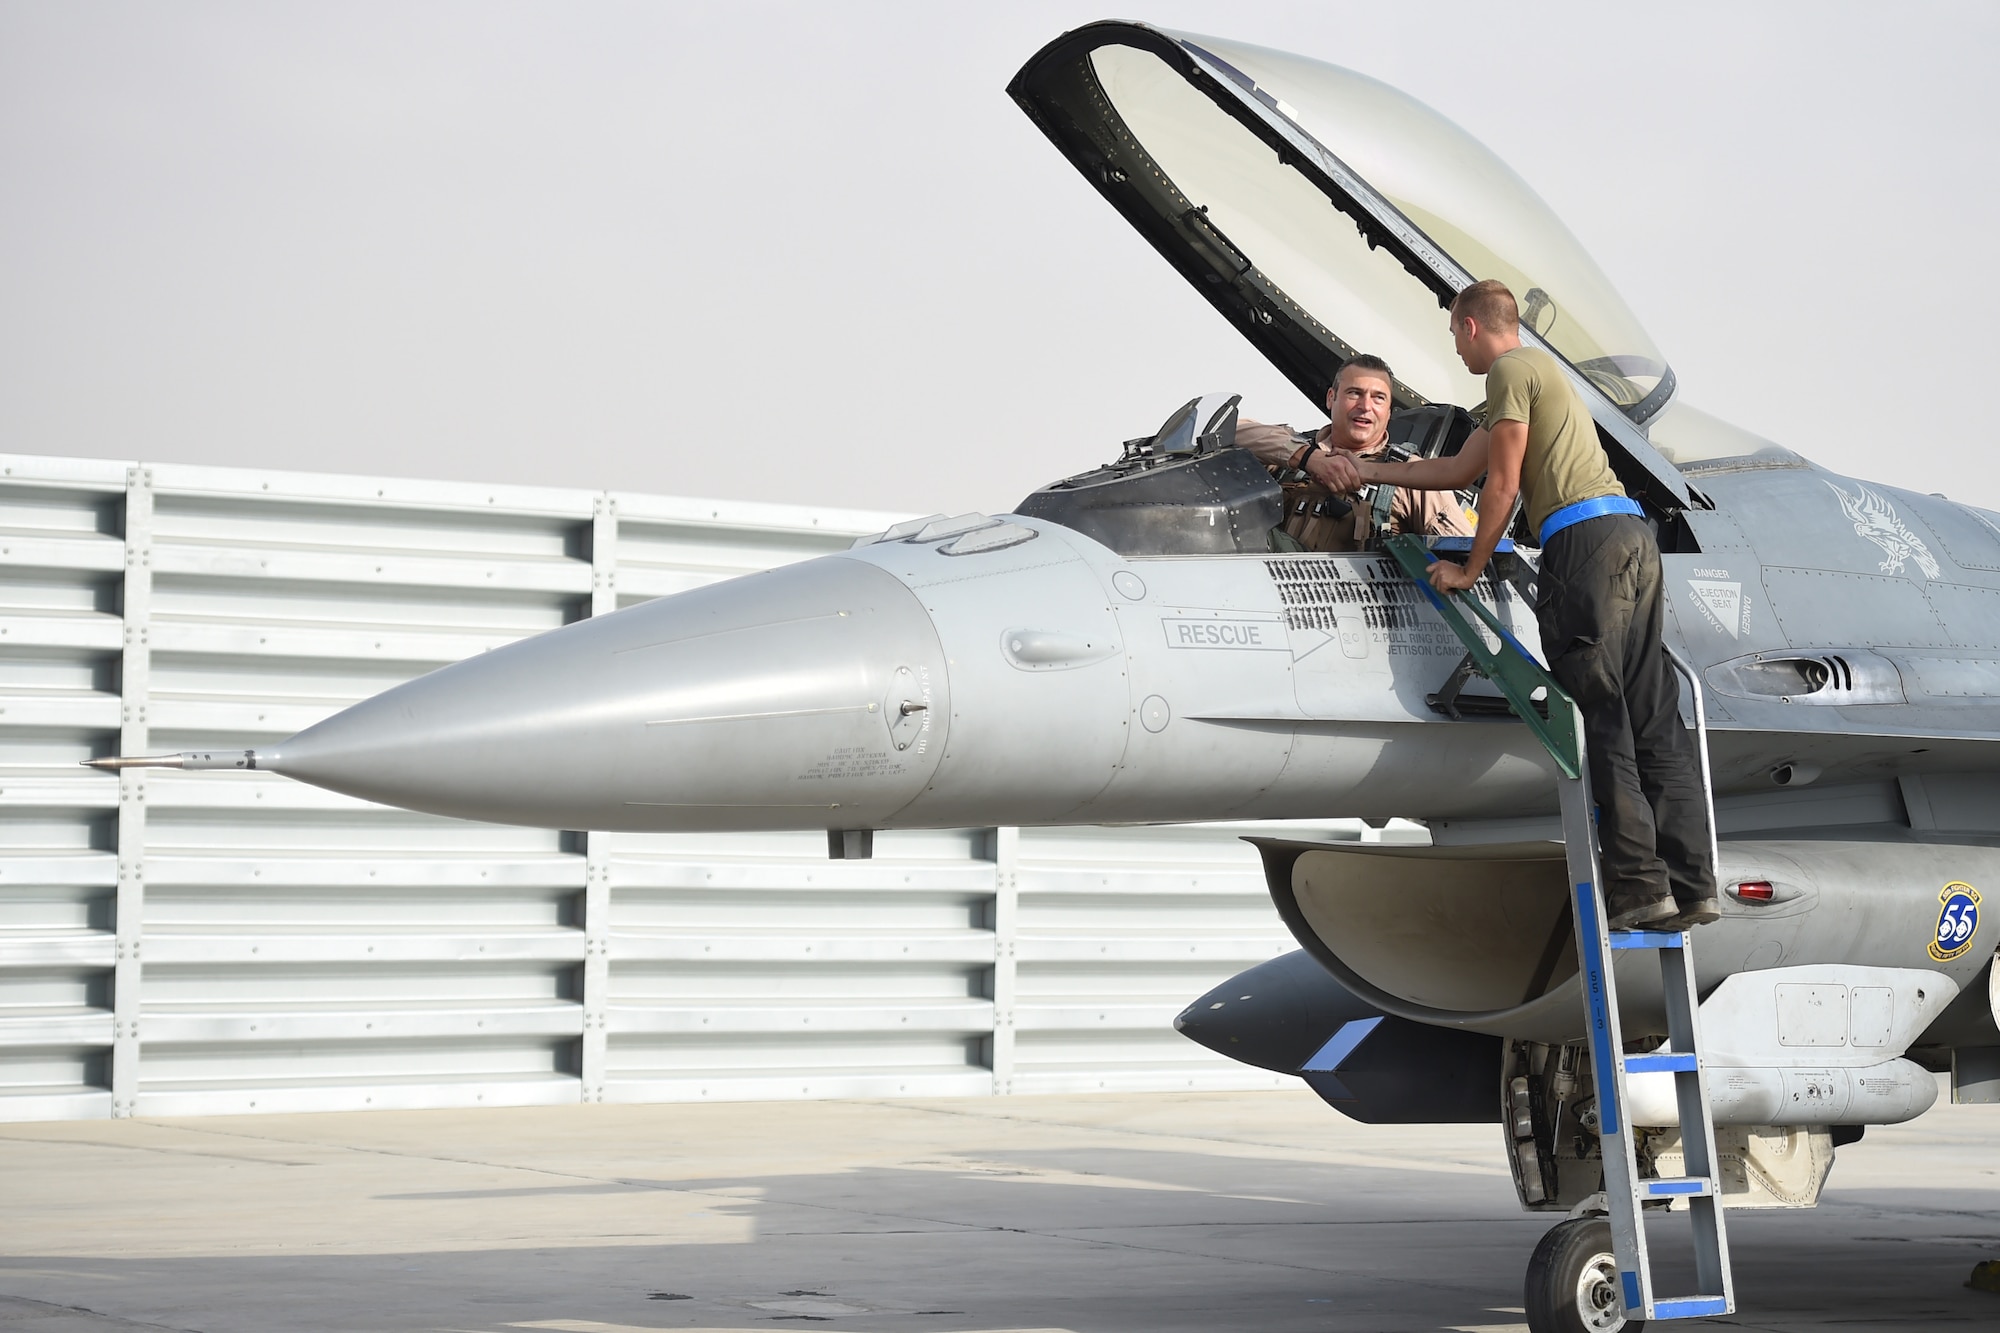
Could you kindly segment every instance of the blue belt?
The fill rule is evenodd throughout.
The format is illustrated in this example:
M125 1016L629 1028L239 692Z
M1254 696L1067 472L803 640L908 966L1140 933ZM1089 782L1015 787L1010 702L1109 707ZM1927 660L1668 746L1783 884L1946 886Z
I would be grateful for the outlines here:
M1641 517L1644 511L1638 503L1623 495L1590 498L1565 506L1551 513L1542 523L1539 536L1544 548L1553 536L1566 528L1589 519L1610 514L1628 514Z

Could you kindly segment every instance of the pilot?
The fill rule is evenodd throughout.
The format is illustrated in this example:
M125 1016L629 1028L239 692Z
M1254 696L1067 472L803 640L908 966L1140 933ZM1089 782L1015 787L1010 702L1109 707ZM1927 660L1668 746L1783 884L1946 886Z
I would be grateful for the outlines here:
M1517 493L1542 546L1536 613L1552 676L1573 696L1582 714L1609 922L1615 928L1677 930L1719 918L1708 824L1694 747L1678 713L1679 690L1662 645L1662 569L1656 540L1637 503L1626 497L1597 438L1591 411L1550 352L1520 343L1517 302L1504 284L1489 280L1470 285L1452 303L1450 325L1458 355L1472 373L1487 377L1485 422L1454 457L1396 463L1332 456L1323 470L1332 488L1347 493L1367 482L1389 482L1401 488L1459 489L1485 473L1476 538L1465 566L1442 560L1429 566L1429 580L1441 593L1469 589L1482 573L1510 520Z
M1286 531L1312 551L1355 551L1365 549L1377 521L1378 507L1336 500L1325 484L1328 461L1337 453L1355 457L1379 457L1386 451L1389 420L1393 405L1391 368L1379 357L1361 353L1341 365L1326 399L1331 422L1305 441L1288 425L1239 420L1235 441L1280 475L1289 470L1305 474L1305 479L1286 485ZM1472 536L1453 495L1395 487L1386 510L1386 528L1402 534Z

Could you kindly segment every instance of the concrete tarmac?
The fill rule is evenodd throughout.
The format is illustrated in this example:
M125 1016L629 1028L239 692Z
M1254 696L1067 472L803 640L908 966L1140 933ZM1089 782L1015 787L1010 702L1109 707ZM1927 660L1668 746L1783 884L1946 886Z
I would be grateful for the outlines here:
M991 1100L606 1106L0 1125L0 1333L110 1333L114 1330L638 1333L642 1330L765 1330L820 1325L856 1333L1212 1333L1519 1331L1523 1268L1548 1219L1518 1211L1493 1127L1372 1127L1353 1124L1302 1092L1005 1097ZM1911 1125L1876 1130L1841 1154L1819 1210L1731 1214L1741 1314L1687 1327L1862 1332L2000 1323L2000 1297L1961 1286L1978 1259L2000 1257L2000 1108L1941 1106Z

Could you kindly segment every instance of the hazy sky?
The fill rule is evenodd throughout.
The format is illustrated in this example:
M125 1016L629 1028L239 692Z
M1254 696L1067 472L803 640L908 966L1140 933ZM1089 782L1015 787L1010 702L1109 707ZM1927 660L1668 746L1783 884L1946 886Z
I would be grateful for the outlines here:
M1198 391L1236 389L1260 415L1309 420L1308 406L1085 185L1003 94L1010 74L1049 37L1106 12L1096 4L622 3L0 0L0 450L630 489L914 511L1005 510L1036 484L1095 465ZM1197 3L1157 0L1136 16L1317 56L1392 82L1456 119L1513 164L1582 238L1675 363L1687 399L1845 471L1988 504L2000 501L1987 398L1994 239L2000 231L2000 6L1967 4Z

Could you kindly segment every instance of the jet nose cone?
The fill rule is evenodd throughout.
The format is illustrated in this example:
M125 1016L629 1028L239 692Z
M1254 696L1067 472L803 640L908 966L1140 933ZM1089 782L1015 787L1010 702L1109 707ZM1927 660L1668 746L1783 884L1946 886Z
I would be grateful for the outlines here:
M1255 966L1201 996L1175 1019L1175 1030L1211 1050L1249 1065L1285 1074L1295 1073L1348 1021L1378 1016L1378 1011L1351 994L1307 953L1300 949Z
M574 829L758 829L875 826L921 791L939 756L948 709L943 654L924 606L900 581L871 564L834 555L668 597L553 631L431 673L353 707L285 741L259 766L368 800L468 819Z

